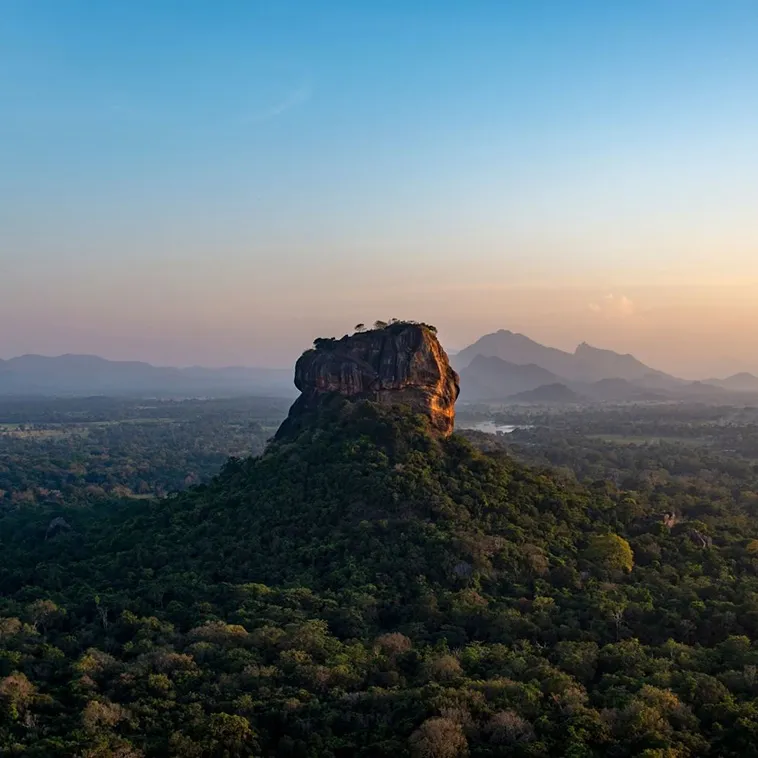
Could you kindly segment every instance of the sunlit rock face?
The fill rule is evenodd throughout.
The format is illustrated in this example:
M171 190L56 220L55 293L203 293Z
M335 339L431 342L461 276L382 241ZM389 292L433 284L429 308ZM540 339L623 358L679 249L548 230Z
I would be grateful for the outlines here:
M296 363L294 383L301 393L276 436L281 437L298 425L298 418L316 409L328 398L339 395L349 399L365 399L384 404L404 404L429 417L433 429L443 436L450 436L454 426L454 405L459 393L459 380L432 328L422 324L399 322L382 328L359 332L341 339L317 339L313 349L306 351Z

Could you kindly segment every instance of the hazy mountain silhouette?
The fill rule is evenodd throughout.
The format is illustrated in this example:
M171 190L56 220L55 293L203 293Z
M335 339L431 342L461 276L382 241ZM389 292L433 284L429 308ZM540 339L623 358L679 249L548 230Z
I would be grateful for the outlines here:
M523 403L536 403L559 404L565 404L581 402L583 398L576 392L564 384L559 382L540 386L534 389L526 391L516 394L509 398L510 402Z
M461 398L466 401L499 399L560 381L560 377L544 368L534 364L518 365L494 356L486 356L477 354L469 365L461 371Z
M465 402L490 401L519 402L559 402L652 401L670 398L676 390L653 390L641 383L636 383L618 377L602 379L595 382L575 381L556 375L537 365L517 365L498 358L476 355L469 366L461 370L461 399ZM713 392L719 392L718 388L712 387Z
M501 330L482 337L453 356L452 362L461 375L461 398L465 401L538 401L541 394L551 395L545 386L564 385L575 397L564 393L567 402L604 402L653 401L671 399L725 400L733 393L758 393L758 377L748 373L739 373L724 379L712 379L705 382L692 382L683 380L648 366L632 355L594 347L583 341L573 353L543 345L522 334ZM531 393L539 389L538 394L521 397L522 393Z
M596 348L585 343L580 344L573 353L542 345L523 335L504 330L484 336L455 356L454 362L460 372L478 355L499 358L510 363L520 365L533 364L569 381L591 382L609 378L619 378L658 388L675 387L684 383L680 380L646 365L630 354L621 354L610 350Z
M97 394L159 394L182 395L223 394L272 394L286 396L294 394L291 370L234 367L214 369L199 367L183 368L157 367L147 363L132 361L110 361L97 356L68 354L55 357L36 355L24 355L13 359L0 361L0 394L57 394L74 395Z
M595 348L585 343L580 343L573 355L576 368L579 374L578 379L590 381L596 381L608 378L619 378L638 383L642 383L646 386L674 387L684 382L678 379L646 365L630 354L619 354L612 350Z
M583 389L586 396L596 401L613 401L617 402L634 401L653 401L666 399L669 395L664 392L656 392L648 388L621 378L607 378L586 385Z
M680 390L680 396L687 398L692 398L706 400L712 400L727 399L734 394L733 392L724 388L705 382L695 381L685 385Z
M738 392L758 392L758 377L746 372L742 372L723 379L708 379L707 384L731 391Z
M485 335L469 346L458 352L454 357L454 363L461 372L477 355L499 358L512 364L523 365L536 365L551 372L557 376L567 377L573 373L574 356L564 351L542 345L524 335L505 330Z

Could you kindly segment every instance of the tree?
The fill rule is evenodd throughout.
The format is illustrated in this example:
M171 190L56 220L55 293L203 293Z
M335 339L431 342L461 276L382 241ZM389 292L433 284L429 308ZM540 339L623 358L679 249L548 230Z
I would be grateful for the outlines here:
M412 648L412 641L406 636L397 632L383 634L376 638L375 643L375 648L386 656L391 657L407 652Z
M461 725L450 719L441 717L426 720L410 737L410 744L412 755L416 758L457 758L468 755L468 744Z
M623 624L624 615L626 608L622 605L617 605L611 609L610 616L615 626L616 634L616 642L620 640L621 629Z
M129 743L124 741L114 740L98 744L96 747L86 750L83 754L83 758L143 758L144 754L139 750Z
M490 735L490 739L494 744L503 745L512 744L522 742L528 742L534 739L534 731L530 723L513 710L505 710L494 715L491 719L488 725L488 731Z
M218 713L211 716L208 730L207 743L212 749L212 755L224 755L235 756L250 755L255 746L255 734L246 718L238 715L223 713Z
M28 615L35 630L40 626L44 631L51 620L60 614L60 610L56 604L50 600L40 600L33 601L27 608Z
M610 571L618 571L631 572L634 564L633 552L628 542L623 538L615 534L604 534L591 537L587 548L584 553L584 557L590 562L602 569Z
M431 681L444 682L450 681L455 679L462 675L463 671L460 663L456 657L450 654L446 654L434 658L427 663L425 667L427 675Z
M365 324L361 323L358 323L353 329L357 332L362 332L366 330Z
M36 688L22 672L14 672L0 681L0 703L4 703L7 709L7 712L11 719L15 720L19 718L33 701L36 693Z
M128 715L125 709L120 706L109 701L101 701L91 700L87 704L82 714L82 723L85 729L91 733L96 733L100 731L106 731L120 722Z

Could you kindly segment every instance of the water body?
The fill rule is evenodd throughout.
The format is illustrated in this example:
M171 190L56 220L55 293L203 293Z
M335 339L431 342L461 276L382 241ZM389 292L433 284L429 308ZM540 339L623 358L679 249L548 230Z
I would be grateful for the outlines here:
M521 425L508 425L498 424L492 421L484 421L467 424L461 427L475 430L491 434L495 434L500 433L505 434L509 434L517 429L529 427Z

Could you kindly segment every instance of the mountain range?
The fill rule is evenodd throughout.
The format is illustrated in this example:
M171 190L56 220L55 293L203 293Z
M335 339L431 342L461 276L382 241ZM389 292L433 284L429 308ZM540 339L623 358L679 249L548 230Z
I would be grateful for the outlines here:
M623 354L581 343L573 353L540 344L524 335L505 330L501 330L482 337L453 357L453 362L460 374L462 400L471 402L489 400L497 401L530 402L631 401L698 398L715 400L727 398L733 393L758 393L758 378L750 374L740 374L724 379L712 379L705 382L689 382L648 366L630 354ZM542 387L551 389L536 393Z
M512 364L523 365L536 365L568 380L575 381L596 381L607 378L619 378L675 387L683 381L648 366L629 354L620 354L610 350L596 348L582 342L573 353L542 345L524 335L505 330L501 330L484 336L457 354L454 361L459 370L469 365L476 355L500 358Z
M748 373L698 382L689 382L648 366L632 355L595 347L583 342L572 353L543 345L522 334L501 330L484 336L451 357L461 377L461 400L465 402L491 401L538 402L540 398L554 398L553 402L653 401L678 398L712 400L727 399L735 394L758 394L758 377ZM198 366L186 368L160 367L138 361L111 361L97 356L68 354L55 357L28 355L0 361L0 395L88 395L215 396L248 394L290 397L295 395L291 370L242 367L208 368ZM550 391L528 394L542 387L553 387ZM565 390L557 390L556 385L563 385Z
M88 394L177 395L196 396L200 395L251 394L289 396L294 394L291 370L239 367L217 368L192 367L188 368L157 367L147 363L131 361L110 361L97 356L69 354L55 357L28 355L0 361L0 395L81 395Z

